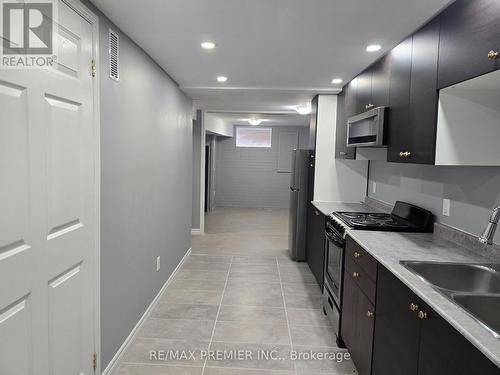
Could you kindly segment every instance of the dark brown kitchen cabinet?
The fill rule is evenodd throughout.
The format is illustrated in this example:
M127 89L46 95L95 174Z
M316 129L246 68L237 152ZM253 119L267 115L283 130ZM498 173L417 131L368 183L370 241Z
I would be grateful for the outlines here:
M418 367L418 357L420 341L420 326L421 322L417 317L418 312L417 307L422 306L422 301L391 273L383 267L379 267L377 285L377 316L375 326L372 375L417 375Z
M435 154L435 143L437 120L437 106L438 96L436 84L437 80L437 68L439 41L439 19L436 18L419 30L410 38L404 41L392 51L392 61L390 95L391 108L389 113L388 160L392 162L429 164L434 164Z
M377 312L375 326L372 375L475 375L498 375L500 370L464 337L460 333L429 307L390 272L379 265L377 285Z
M325 215L318 210L311 202L308 208L307 230L306 251L307 261L310 268L322 290L323 284L324 261L325 253L325 235L326 219Z
M496 0L458 0L452 4L440 15L441 25L439 48L439 65L438 88L443 88L454 84L492 71L500 68L500 55L496 58L488 57L489 51L500 52L500 2Z
M407 131L409 124L409 108L410 98L411 70L412 50L413 38L409 37L394 48L390 53L389 57L391 61L390 88L390 108L388 116L387 140L388 144L388 161L393 162L401 162L400 151L408 149Z
M338 95L337 116L336 130L335 159L355 159L355 147L347 147L347 121L345 103L346 92L344 91Z
M351 117L358 114L358 108L357 101L358 103L357 95L358 79L354 78L344 87L345 97L344 101L345 113L346 120Z
M371 82L372 86L371 91L371 103L376 107L389 106L389 94L390 84L391 64L391 60L390 55L386 55L379 60L370 68L372 72L372 77Z
M372 70L369 68L357 76L356 95L356 114L362 113L368 110L374 106L372 102Z
M358 371L359 375L369 375L371 371L373 343L373 335L375 323L375 307L370 299L375 281L370 278L369 274L350 254L358 253L358 246L352 239L348 238L347 243L343 290L341 335L344 342L349 351Z
M409 125L406 134L407 139L406 144L408 149L399 151L410 152L409 156L401 158L403 162L426 164L434 164L435 156L438 100L437 81L437 72L440 22L438 18L433 20L422 28L413 35L410 93L409 118Z

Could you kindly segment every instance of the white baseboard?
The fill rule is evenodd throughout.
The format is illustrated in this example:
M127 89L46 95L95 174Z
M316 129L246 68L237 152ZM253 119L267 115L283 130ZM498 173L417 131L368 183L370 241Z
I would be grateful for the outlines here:
M203 233L201 229L191 229L191 234L194 235L202 235Z
M186 253L175 269L167 280L164 284L161 289L137 323L112 359L106 368L102 373L102 375L110 375L118 366L122 357L126 350L142 327L148 317L153 310L156 306L161 296L164 292L182 265L191 253L191 247Z

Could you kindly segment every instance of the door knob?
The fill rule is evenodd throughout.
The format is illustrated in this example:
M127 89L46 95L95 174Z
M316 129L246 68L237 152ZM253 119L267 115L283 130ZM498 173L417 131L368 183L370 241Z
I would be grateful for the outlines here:
M357 272L353 272L353 277L355 278L359 278L360 276L361 275Z
M373 312L369 310L368 310L366 315L368 316L366 317L372 318L374 316L374 312Z
M499 53L498 51L490 50L488 53L488 58L492 59L496 59L498 57Z
M354 257L356 258L360 258L361 256L362 255L358 252L354 252Z

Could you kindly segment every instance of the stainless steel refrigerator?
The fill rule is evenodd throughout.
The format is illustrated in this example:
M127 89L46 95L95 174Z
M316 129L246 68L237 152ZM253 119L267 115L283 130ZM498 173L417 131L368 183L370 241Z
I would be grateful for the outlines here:
M309 150L301 149L297 149L293 151L292 160L292 169L290 189L290 206L289 229L289 245L290 257L295 261L306 261L306 229L308 198L308 186Z

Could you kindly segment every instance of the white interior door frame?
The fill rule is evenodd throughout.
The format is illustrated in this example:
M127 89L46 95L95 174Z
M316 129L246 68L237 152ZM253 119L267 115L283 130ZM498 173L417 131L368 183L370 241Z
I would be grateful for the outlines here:
M101 374L101 365L100 361L101 353L100 305L100 212L101 164L100 141L100 75L99 36L99 20L98 16L78 0L61 0L74 10L90 23L92 27L92 45L93 59L97 67L97 73L93 80L93 106L94 110L93 117L93 125L95 144L94 172L95 184L95 217L94 240L93 252L94 264L93 291L94 289L94 338L95 352L97 355L97 363L96 374Z

